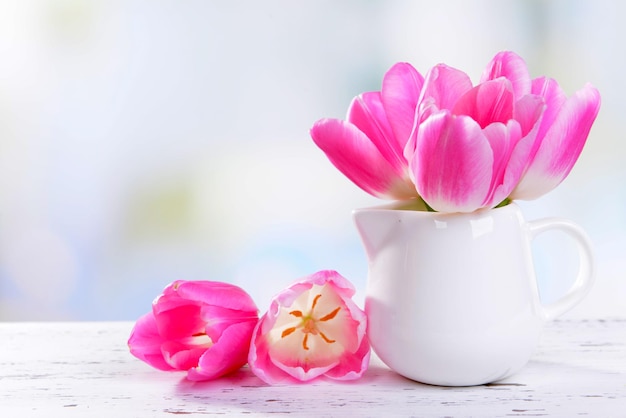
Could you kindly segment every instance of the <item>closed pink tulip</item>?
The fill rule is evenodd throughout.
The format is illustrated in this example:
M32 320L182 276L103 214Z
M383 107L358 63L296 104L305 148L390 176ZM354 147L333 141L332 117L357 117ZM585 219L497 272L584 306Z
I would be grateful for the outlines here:
M424 79L409 63L397 63L385 74L381 91L364 93L354 98L349 108L346 121L335 119L323 119L316 122L310 131L314 141L326 154L332 163L346 176L365 191L377 197L393 199L410 199L418 196L408 170L408 162L403 152L413 127L416 105Z
M186 370L188 380L204 380L213 379L237 370L246 363L251 334L258 319L257 308L250 296L239 287L226 283L207 281L180 281L172 282L153 303L153 310L139 319L133 329L128 342L131 354L159 370Z
M274 298L267 313L263 315L254 331L248 361L252 371L260 378L270 384L285 382L306 382L321 376L339 380L352 380L361 377L369 365L370 347L366 334L366 315L351 299L355 291L349 281L334 271L320 271L287 288Z

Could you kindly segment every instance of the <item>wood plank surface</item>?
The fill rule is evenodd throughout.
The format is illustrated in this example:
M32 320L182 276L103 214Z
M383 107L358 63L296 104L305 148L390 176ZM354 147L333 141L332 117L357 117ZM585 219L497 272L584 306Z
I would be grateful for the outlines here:
M547 325L539 348L530 363L519 373L501 382L475 387L450 388L425 385L402 378L387 368L374 356L369 370L361 380L349 383L320 380L310 384L267 386L246 368L228 377L208 382L195 383L185 380L184 373L155 371L129 354L126 344L132 322L0 323L0 417L91 417L216 416L265 416L314 417L337 416L391 417L395 416L438 417L524 417L551 416L626 417L626 319L606 320L559 320Z

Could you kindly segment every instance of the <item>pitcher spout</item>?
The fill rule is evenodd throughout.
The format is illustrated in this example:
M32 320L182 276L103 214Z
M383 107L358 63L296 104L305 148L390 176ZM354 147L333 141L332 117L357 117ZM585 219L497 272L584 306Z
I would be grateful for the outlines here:
M389 246L391 242L398 239L398 229L402 227L403 210L396 210L398 205L387 205L378 207L354 210L352 216L366 254L367 258L370 263L377 258L382 249Z

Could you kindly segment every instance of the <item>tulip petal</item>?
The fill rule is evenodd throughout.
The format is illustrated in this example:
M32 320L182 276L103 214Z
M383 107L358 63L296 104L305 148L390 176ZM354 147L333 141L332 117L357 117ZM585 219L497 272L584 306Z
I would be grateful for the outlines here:
M518 101L515 106L514 119L507 123L505 132L496 132L505 127L503 125L495 124L484 131L494 152L494 166L491 190L492 194L483 205L490 208L500 203L510 195L520 180L527 166L529 160L536 152L539 143L536 139L540 124L542 113L545 107L543 99L537 96L527 95ZM495 128L495 132L490 130Z
M418 107L420 122L423 121L434 112L445 109L452 109L460 98L467 92L472 89L472 83L469 77L466 73L443 64L439 64L433 68L427 73L420 97Z
M201 310L199 304L187 302L187 305L178 306L172 309L162 309L170 297L164 296L158 300L162 302L153 304L153 312L160 334L164 339L168 340L184 338L193 334L204 332L205 324L200 315Z
M358 324L356 336L357 340L358 348L354 350L352 355L343 356L338 365L326 373L328 377L339 380L353 380L362 376L369 366L370 354L370 345L366 334L367 328L367 318L365 313L350 299L343 299L353 319Z
M482 131L489 142L493 153L493 164L492 177L490 185L490 193L481 206L486 207L494 207L505 199L512 191L521 176L524 166L509 166L511 162L511 155L515 147L522 137L519 123L514 120L510 120L508 124L496 123L490 125Z
M134 326L128 341L129 348L132 355L152 366L158 369L167 371L175 369L171 365L166 362L161 351L161 346L165 341L159 334L155 318L151 312L139 318Z
M532 80L532 94L542 97L545 102L546 108L542 118L541 125L537 134L540 143L545 136L549 128L555 121L560 111L567 99L565 94L555 80L547 77L540 77Z
M396 171L400 176L407 164L402 154L402 149L403 145L397 144L382 103L380 92L364 93L354 98L348 110L347 121L356 126L376 147L381 155L391 166L396 168Z
M533 135L533 137L538 136L540 127L544 120L546 107L545 101L543 97L535 95L526 95L516 102L514 110L513 119L519 122L523 137L526 136L532 131L536 131Z
M383 79L381 94L385 112L393 131L396 142L396 148L401 153L412 132L418 99L424 82L423 76L411 65L407 63L397 63L388 70Z
M427 119L432 114L445 109L451 110L460 98L465 94L472 89L472 82L467 74L444 64L439 64L429 70L426 76L418 102L418 109L413 122L413 129L403 151L404 158L409 162L413 160L416 150L417 135L420 128L421 123Z
M415 189L408 179L404 179L401 168L392 166L381 154L378 148L371 142L367 136L354 125L348 122L334 119L323 119L316 122L311 130L311 136L318 147L323 150L333 165L337 168L354 183L365 191L377 197L398 199L400 200L418 196Z
M515 97L519 98L530 93L531 89L531 81L527 66L525 62L521 57L514 53L509 51L502 51L495 55L484 71L481 77L481 83L482 83L502 77L504 77L511 82Z
M506 153L496 157L497 153L492 137L487 133L494 152L494 159L499 160L501 164L494 164L494 180L492 184L492 195L487 206L491 207L500 203L512 193L525 171L529 161L536 152L538 146L537 133L539 129L542 114L544 107L543 100L536 96L526 95L516 105L516 118L507 124L507 146Z
M272 316L269 311L261 317L253 332L253 338L248 356L248 364L255 375L268 384L275 384L286 381L293 381L293 378L275 365L272 361L269 355L270 344L268 339L264 337L269 331L273 325Z
M456 115L467 115L473 118L483 129L493 122L500 122L505 124L513 117L513 111L514 97L510 82L505 79L496 79L498 80L488 81L477 86L467 92L458 100L451 112Z
M210 281L184 281L179 284L177 288L177 292L180 298L191 301L197 301L204 305L213 305L237 311L252 312L257 312L258 308L249 294L239 287L229 283Z
M598 91L588 83L584 88L578 91L566 101L555 120L546 133L535 156L519 184L510 197L521 199L534 199L546 193L556 187L570 172L582 151L592 125L599 111L600 105L600 96Z
M307 277L306 280L302 280L300 283L296 283L293 287L300 290L300 286L306 286L309 288L314 285L322 286L328 283L332 284L334 291L346 299L348 299L354 296L356 292L356 290L352 283L334 270L321 270Z
M196 347L176 341L171 340L164 343L162 347L163 356L166 362L175 369L180 370L188 370L198 365L198 360L207 349L207 347L200 346Z
M248 320L253 320L255 323L258 318L258 313L250 311L240 311L212 305L202 305L200 315L205 326L204 331L211 340L218 340L224 331L233 325Z
M344 357L337 366L329 370L325 375L330 378L337 380L354 380L362 377L369 367L371 351L369 342L368 342L367 338L363 338L358 349L353 355Z
M245 365L247 361L251 335L256 325L257 321L253 320L249 320L235 324L224 330L219 340L204 352L197 363L199 367L193 368L188 370L187 378L193 381L197 381L213 379L233 372Z
M469 117L452 115L448 112L441 112L430 117L421 125L418 133L415 156L411 165L418 191L424 200L435 210L445 212L470 212L480 208L489 194L493 167L493 154L489 143L478 124Z

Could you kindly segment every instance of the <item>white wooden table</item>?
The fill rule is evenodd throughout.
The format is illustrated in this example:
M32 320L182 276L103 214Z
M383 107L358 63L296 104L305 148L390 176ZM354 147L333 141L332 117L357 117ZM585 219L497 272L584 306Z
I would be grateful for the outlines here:
M475 387L449 388L424 385L399 377L374 358L368 372L361 380L350 383L319 381L311 384L276 386L266 386L246 368L228 377L211 382L193 383L184 379L184 373L168 373L155 370L129 355L126 342L133 323L0 323L0 417L140 417L189 415L194 416L281 416L298 417L353 416L522 417L551 416L626 417L626 319L584 321L555 321L546 328L541 345L530 363L519 374L498 383Z

